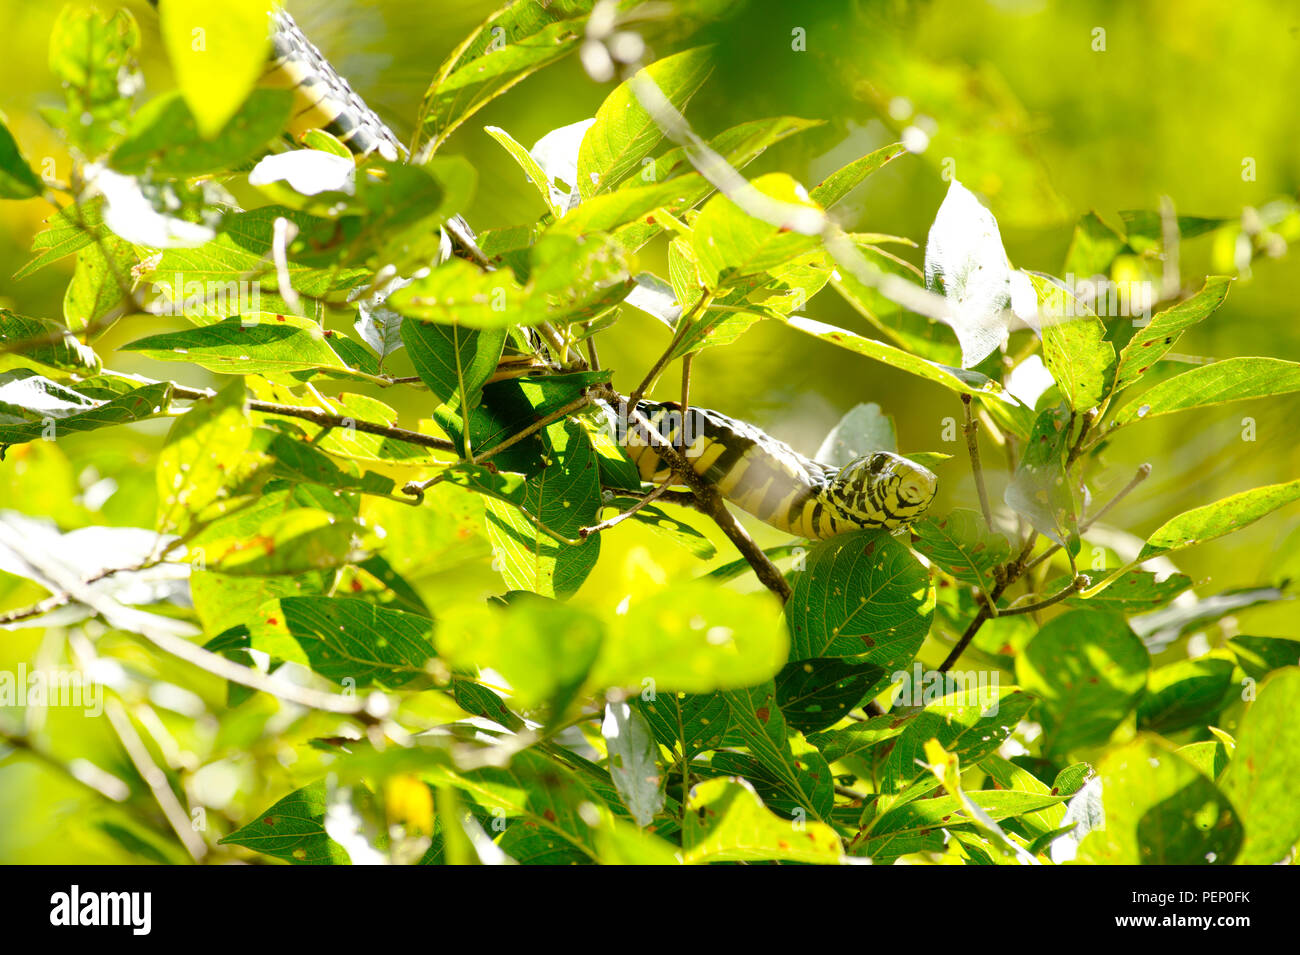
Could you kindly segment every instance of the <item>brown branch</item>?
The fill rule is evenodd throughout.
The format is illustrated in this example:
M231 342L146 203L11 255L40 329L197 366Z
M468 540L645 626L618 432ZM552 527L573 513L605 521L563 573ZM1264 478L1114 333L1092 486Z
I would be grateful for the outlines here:
M636 406L667 364L671 362L674 351L685 337L696 315L712 301L712 295L705 292L687 312L680 316L673 336L666 348L630 395L627 402L629 409L635 410Z
M641 509L666 493L671 481L671 477L643 497L627 510L619 513L608 519L597 524L582 528L579 532L579 537L584 540L590 536L616 526L632 516Z
M539 419L520 431L489 449L465 461L450 465L437 475L424 481L410 482L403 487L403 492L419 498L425 490L444 479L450 469L463 465L478 465L541 430L590 404L592 399L587 393Z
M1068 586L1055 594L1041 601L1031 604L998 609L997 613L999 617L1034 613L1060 602L1090 586L1092 580L1086 575L1080 574L1075 577Z
M456 448L450 441L395 426L384 425L348 416L330 413L320 409L294 406L251 399L245 403L249 410L257 412L306 420L327 428L350 429L402 441L436 450L454 452ZM173 393L176 397L189 400L207 399L214 396L213 391L173 385Z

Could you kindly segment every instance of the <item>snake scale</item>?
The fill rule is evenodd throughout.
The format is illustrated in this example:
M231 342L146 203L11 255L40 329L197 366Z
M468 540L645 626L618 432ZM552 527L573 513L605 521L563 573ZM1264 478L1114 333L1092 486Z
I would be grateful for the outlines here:
M682 451L698 476L715 485L728 501L774 527L801 537L821 539L859 528L903 529L925 512L935 496L938 478L921 464L882 450L861 456L838 468L816 462L750 424L709 409L691 407L683 417L680 406L670 402L641 401L636 409L664 439ZM373 152L393 162L406 157L407 151L393 132L349 85L286 12L277 8L271 14L272 53L262 79L263 85L293 90L295 101L288 131L297 135L314 128L330 132L359 157ZM672 475L634 415L629 427L624 407L619 438L644 481L664 482ZM467 224L457 216L446 227L458 254L487 265ZM612 407L606 407L612 422L619 417Z

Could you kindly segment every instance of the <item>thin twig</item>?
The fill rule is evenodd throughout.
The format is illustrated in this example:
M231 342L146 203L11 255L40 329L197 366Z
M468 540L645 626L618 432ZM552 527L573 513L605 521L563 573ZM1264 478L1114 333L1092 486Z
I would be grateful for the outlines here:
M583 395L541 418L493 447L467 460L450 465L437 475L424 481L410 482L404 486L403 492L419 498L430 487L442 481L452 469L469 465L478 465L541 430L590 404L592 399L588 394Z
M189 816L169 784L165 773L157 766L122 705L115 698L106 701L105 712L114 731L141 778L149 788L168 823L185 849L195 861L201 861L207 854L209 847L191 826Z
M597 524L579 529L579 537L584 540L592 535L609 529L629 518L642 508L651 503L666 493L672 480L671 475L666 481L647 494L627 510L619 513L608 519Z
M402 441L435 450L453 452L457 449L450 441L406 429L327 412L319 409L281 404L253 399L249 399L245 405L250 411L305 420L329 428L349 429ZM175 397L188 400L210 399L216 395L212 390L196 389L173 384L172 391Z
M1138 468L1134 477L1099 510L1094 514L1081 521L1078 527L1078 533L1082 534L1092 527L1125 497L1130 493L1150 475L1152 468L1149 463L1145 463ZM1060 550L1062 545L1054 543L1047 549L1026 564L1025 571L1037 566Z
M674 351L685 337L686 333L693 324L694 317L703 309L707 308L712 299L712 295L707 293L702 295L690 309L679 318L674 334L667 347L652 366L628 398L628 408L634 409L665 367L672 360Z
M962 394L961 398L963 405L965 419L963 428L975 483L983 517L988 530L993 531L992 516L980 461L977 432L978 428L972 410L972 397L968 394Z
M1000 617L1035 613L1062 601L1087 588L1092 582L1087 575L1080 574L1075 577L1068 586L1055 594L1041 601L1031 604L997 609Z

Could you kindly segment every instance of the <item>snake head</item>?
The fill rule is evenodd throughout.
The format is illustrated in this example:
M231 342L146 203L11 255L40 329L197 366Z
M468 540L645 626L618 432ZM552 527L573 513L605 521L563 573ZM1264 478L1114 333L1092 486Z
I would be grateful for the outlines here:
M896 454L880 451L853 460L839 470L830 483L828 495L834 506L843 512L847 519L865 527L903 528L916 520L931 504L936 494L938 481L936 475L922 465Z

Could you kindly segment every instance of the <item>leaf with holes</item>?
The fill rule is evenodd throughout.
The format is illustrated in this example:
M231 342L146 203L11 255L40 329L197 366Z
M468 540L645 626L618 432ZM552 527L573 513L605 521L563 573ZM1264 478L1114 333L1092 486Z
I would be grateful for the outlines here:
M578 154L578 188L584 199L608 191L624 179L662 138L663 132L637 98L633 85L639 77L651 80L680 112L706 80L712 69L710 48L698 48L685 51L659 60L639 71L636 77L619 85L605 100L597 111L595 122L584 135Z
M887 673L883 668L871 663L857 663L841 658L831 657L791 661L776 675L775 682L778 703L790 726L804 733L811 733L832 726L871 695L885 680Z
M858 531L837 536L814 546L807 558L806 569L798 574L785 610L795 659L829 656L851 657L896 671L911 663L929 630L936 601L927 571L904 545L884 531Z
M1119 354L1114 390L1118 391L1137 381L1150 367L1168 352L1186 329L1206 318L1221 306L1227 295L1232 278L1213 276L1207 278L1202 289L1190 298L1158 313L1143 327L1137 330Z
M957 508L944 517L927 516L913 525L916 549L933 563L957 579L973 582L988 594L995 584L994 569L1009 560L1011 553L1011 544L1004 536L987 528L980 513L969 509Z

